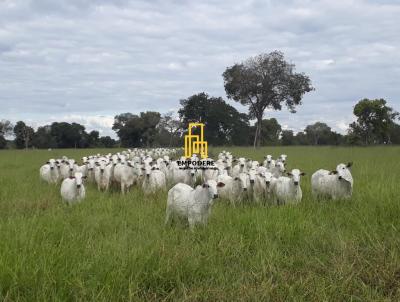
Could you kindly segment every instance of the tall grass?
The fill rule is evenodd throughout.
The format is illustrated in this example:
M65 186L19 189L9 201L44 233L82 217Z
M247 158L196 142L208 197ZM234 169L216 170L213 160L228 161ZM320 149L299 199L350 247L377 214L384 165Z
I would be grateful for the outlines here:
M229 148L233 153L260 160L267 154L288 153L288 168L299 168L309 174L302 179L303 202L296 206L267 207L246 205L233 208L222 201L215 203L207 228L197 228L193 234L183 224L164 229L166 192L146 198L136 187L124 197L117 192L101 193L88 183L86 200L79 205L67 206L60 201L59 186L47 185L39 180L38 169L49 158L65 155L78 159L85 155L107 150L0 151L0 299L7 301L178 301L400 301L400 191L399 187L400 147L353 148L275 147L256 150L249 148ZM310 196L310 175L319 168L334 169L339 162L353 161L354 193L352 201L316 202Z

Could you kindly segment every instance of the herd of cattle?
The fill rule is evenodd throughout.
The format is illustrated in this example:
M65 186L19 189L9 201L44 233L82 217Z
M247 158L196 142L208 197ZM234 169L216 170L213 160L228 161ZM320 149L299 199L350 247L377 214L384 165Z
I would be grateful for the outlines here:
M264 161L260 162L242 157L236 158L230 152L224 151L218 154L218 159L201 159L194 155L189 159L178 156L180 149L154 148L152 149L130 149L114 154L102 155L98 154L82 158L82 165L78 165L76 161L65 156L60 159L51 159L40 168L40 177L46 182L56 184L61 181L61 197L68 203L84 200L85 196L85 187L84 182L96 184L99 191L107 191L112 186L118 187L124 195L132 185L140 186L146 195L169 188L166 213L166 224L170 223L174 217L179 216L187 220L190 227L199 224L206 224L214 199L219 197L228 201L233 204L241 202L248 202L278 205L300 202L302 198L301 177L306 174L298 169L286 170L287 156L283 154L274 160L271 155L264 156ZM332 171L321 169L315 172L311 178L312 193L315 198L336 199L346 199L352 196L353 180L350 169L352 163L345 164L341 163ZM212 168L199 169L207 163L213 162ZM184 167L179 164L185 162Z

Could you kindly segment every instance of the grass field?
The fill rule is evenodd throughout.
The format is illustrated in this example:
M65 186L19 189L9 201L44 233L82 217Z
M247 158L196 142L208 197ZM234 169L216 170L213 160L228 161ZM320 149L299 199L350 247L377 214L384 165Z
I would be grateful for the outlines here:
M39 167L49 158L64 155L75 158L108 150L0 151L0 300L12 301L221 301L400 301L400 147L345 148L327 147L322 148L306 147L277 148L273 147L256 150L249 148L231 148L232 153L260 160L266 154L278 155L283 152L288 154L288 168L300 168L309 174L302 179L303 201L299 206L265 207L247 205L234 208L222 202L216 203L207 228L197 228L193 234L182 225L165 229L163 225L166 199L166 192L146 199L138 188L123 197L118 192L98 193L94 186L87 185L87 199L77 206L66 206L61 202L59 187L48 185L39 180ZM318 168L334 169L338 163L353 161L354 193L352 201L316 202L310 197L310 176Z

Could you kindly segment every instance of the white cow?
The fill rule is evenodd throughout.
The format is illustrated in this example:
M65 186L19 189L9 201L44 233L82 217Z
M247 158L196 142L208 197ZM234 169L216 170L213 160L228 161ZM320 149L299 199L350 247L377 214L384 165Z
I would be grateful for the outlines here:
M233 177L237 177L240 173L247 172L246 161L246 159L244 158L239 158L238 160L237 158L238 163L233 167L232 171L232 175Z
M300 177L306 175L298 169L293 169L292 171L287 173L288 177L284 176L279 177L276 182L273 192L276 204L299 203L303 197L303 193L300 186Z
M311 179L312 193L314 197L325 197L330 198L334 200L344 198L342 199L347 199L351 198L352 194L353 186L353 180L350 169L353 163L344 164L342 163L337 166L336 170L330 172L327 170L321 169L317 171L313 174Z
M302 192L300 184L300 178L306 174L297 169L293 169L292 171L287 173L288 177L282 176L277 179L273 189L273 195L275 203L278 204L299 203L302 198Z
M142 185L142 188L144 192L144 194L149 194L154 193L158 190L165 190L166 188L166 179L165 174L161 171L157 165L149 166L151 165L145 165L144 178Z
M285 164L283 162L279 161L277 161L274 166L270 169L267 170L272 173L272 174L275 178L279 178L279 177L283 176L286 171Z
M61 190L60 190L62 198L68 203L80 202L81 201L85 198L85 188L83 183L83 179L86 177L79 172L75 172L74 175L64 179L61 185Z
M183 218L188 221L190 229L193 229L196 224L201 224L206 225L209 216L211 212L211 208L213 204L213 199L218 197L217 187L223 187L224 185L222 182L218 183L213 180L209 180L201 186L199 185L194 189L187 184L179 183L169 190L168 194L165 223L166 225L170 224L175 217Z
M272 155L267 155L263 157L265 158L264 159L263 166L269 168L271 167L271 163L273 162Z
M111 176L113 168L113 164L107 164L107 162L103 160L96 162L96 166L94 171L95 177L95 181L97 185L98 190L101 191L101 190L108 191L111 181Z
M74 173L78 171L78 165L76 164L74 159L67 159L69 160L64 160L64 161L60 168L61 176L64 179L70 177L71 177L75 174Z
M56 184L58 181L60 176L58 166L56 160L52 159L50 159L47 163L40 168L40 177L45 181L52 184Z
M225 184L225 186L218 188L218 193L220 197L228 200L233 204L237 202L242 200L247 192L250 182L248 173L241 173L236 177L232 177L224 174L218 177L218 182L221 182Z
M120 184L122 194L125 194L128 189L134 184L137 184L139 180L140 175L142 174L140 168L134 165L131 161L127 161L126 163L121 163L117 164L114 168L114 180Z
M287 155L285 154L281 154L278 159L278 161L280 161L284 163L286 163Z

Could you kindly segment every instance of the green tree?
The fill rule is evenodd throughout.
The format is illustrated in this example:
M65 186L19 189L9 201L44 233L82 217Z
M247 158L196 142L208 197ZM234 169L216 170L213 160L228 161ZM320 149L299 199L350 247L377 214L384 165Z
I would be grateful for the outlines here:
M32 140L34 136L34 130L33 128L28 126L22 121L18 121L14 127L13 130L15 138L15 144L18 149L24 149L22 148L28 149L32 144Z
M295 138L296 144L301 145L308 145L309 143L308 139L305 133L303 132L298 132L295 136Z
M0 149L2 149L6 148L7 144L7 141L5 137L12 134L13 130L13 126L10 121L6 120L0 120Z
M390 134L391 142L394 144L400 144L400 125L398 124L393 124L390 130Z
M99 138L99 146L106 148L111 148L116 146L117 145L117 141L113 139L109 136L104 136Z
M329 144L331 138L332 132L330 127L325 123L319 122L314 123L314 124L306 126L305 130L304 131L306 135L307 139L311 145L324 145Z
M93 130L87 135L88 143L89 147L97 147L99 144L99 131Z
M0 135L0 149L5 149L7 146L7 141L4 136Z
M55 139L51 134L51 127L50 125L47 125L39 127L35 133L33 140L33 146L40 149L49 148L56 148L57 144Z
M372 100L368 99L363 99L356 104L353 111L354 114L358 119L350 125L349 132L350 136L357 138L365 145L372 144L391 143L390 135L390 131L394 124L397 117L398 117L399 113L394 111L392 108L386 105L386 100L382 99L376 99Z
M227 104L222 98L210 97L204 92L189 97L180 101L182 107L179 111L179 114L185 129L190 122L201 122L205 124L205 138L210 145L246 144L247 143L249 123L246 114L241 114L233 107Z
M149 147L153 145L157 131L157 126L159 122L161 117L160 113L156 112L149 111L147 112L141 112L139 116L131 113L125 113L115 116L114 121L113 129L117 134L123 147Z
M88 146L87 141L87 134L84 126L76 123L71 124L66 122L54 122L51 126L51 135L54 139L58 148L84 148Z
M13 126L10 121L6 120L1 120L0 123L0 136L4 136L11 135L13 131Z
M183 128L182 122L178 119L173 117L173 114L170 112L163 115L162 116L159 123L157 127L158 131L157 142L159 146L168 146L177 145L182 136Z
M241 103L242 105L249 106L249 117L257 119L253 147L260 146L262 129L262 120L266 109L281 110L284 103L290 112L295 112L295 106L300 105L304 94L313 90L309 77L302 73L295 73L295 65L286 61L282 52L275 51L268 54L262 54L258 56L249 58L245 62L228 67L223 74L224 84L225 90L229 98Z
M294 134L292 130L283 130L281 134L281 141L282 145L294 145L296 142Z
M261 144L264 145L274 145L278 144L280 135L282 131L281 125L278 122L275 118L270 118L272 119L266 119L262 120L261 133Z

